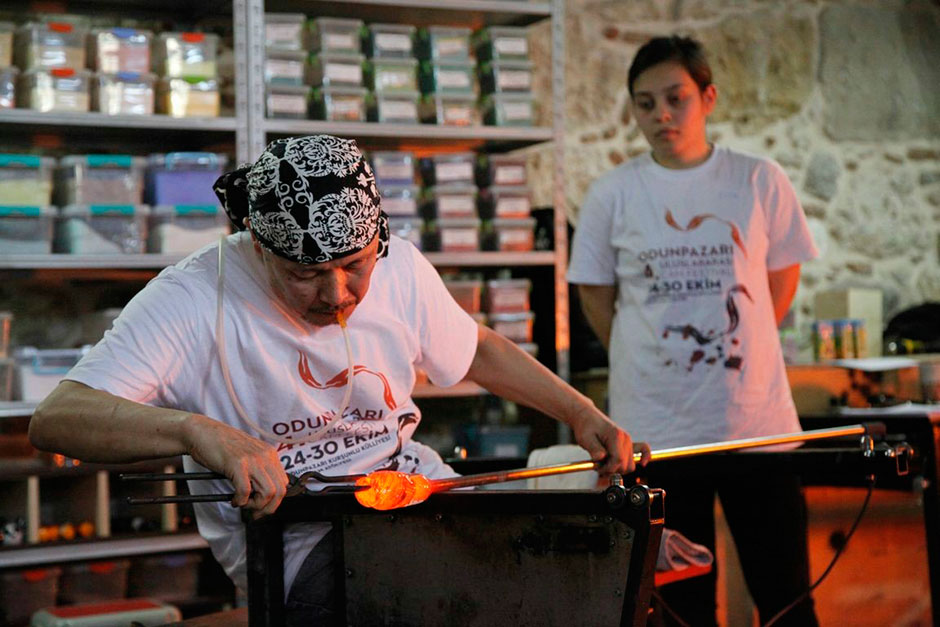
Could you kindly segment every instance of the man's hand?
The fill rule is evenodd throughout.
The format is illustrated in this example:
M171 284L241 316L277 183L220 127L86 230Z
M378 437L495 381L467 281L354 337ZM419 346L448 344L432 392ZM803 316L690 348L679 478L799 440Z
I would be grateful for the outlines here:
M642 456L640 464L645 466L650 458L650 447L644 442L633 444L629 434L621 429L605 415L591 405L582 410L569 424L573 430L577 443L589 453L594 461L606 460L603 466L597 470L603 476L615 473L628 474L635 471L634 452L640 452Z
M194 414L186 421L185 430L188 452L196 462L211 470L225 475L233 483L235 495L231 504L235 507L245 507L256 512L256 517L273 513L280 504L286 493L288 478L278 458L275 447L232 427L202 415Z

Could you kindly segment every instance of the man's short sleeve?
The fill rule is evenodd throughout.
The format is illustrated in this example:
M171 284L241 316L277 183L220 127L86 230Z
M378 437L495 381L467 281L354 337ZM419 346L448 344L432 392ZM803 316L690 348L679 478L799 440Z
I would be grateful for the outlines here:
M766 195L764 203L767 216L768 238L768 248L766 264L769 271L781 270L789 266L816 258L819 254L809 230L806 218L791 182L780 166L770 161L766 170Z
M582 206L572 245L571 257L566 279L571 283L590 285L614 285L616 281L616 252L611 242L614 208L613 199L600 182L596 182L591 186Z

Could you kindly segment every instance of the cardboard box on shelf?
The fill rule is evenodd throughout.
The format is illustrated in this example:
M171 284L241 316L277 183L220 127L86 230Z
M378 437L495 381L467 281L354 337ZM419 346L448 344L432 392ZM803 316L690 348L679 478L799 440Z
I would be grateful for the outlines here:
M867 340L867 356L872 357L882 355L883 313L883 296L881 290L864 288L847 288L818 292L815 296L815 316L816 320L846 319L860 319L865 321Z

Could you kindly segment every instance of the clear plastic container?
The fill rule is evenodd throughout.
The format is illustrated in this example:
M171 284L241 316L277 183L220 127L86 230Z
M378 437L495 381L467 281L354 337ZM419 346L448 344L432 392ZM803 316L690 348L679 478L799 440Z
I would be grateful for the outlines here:
M190 32L166 32L158 34L154 42L154 67L156 72L162 76L172 78L214 78L218 76L217 55L219 37L213 33Z
M73 205L62 207L55 237L55 251L60 253L83 254L140 254L145 252L147 239L147 217L150 209L145 205Z
M474 37L474 44L478 60L482 62L492 60L502 61L507 60L527 60L529 56L528 33L526 27L505 27L493 26L480 29Z
M391 234L411 242L416 247L420 250L422 249L422 222L420 218L416 217L389 216L389 228Z
M144 74L150 72L151 66L151 43L153 35L150 31L127 28L95 29L89 36L91 68L97 71L109 74L123 72L130 72Z
M163 154L154 154L149 157L147 175L147 199L150 205L218 205L218 200L212 187L225 168L227 161L226 155L206 152L175 152Z
M120 72L116 74L98 74L93 78L92 89L93 109L109 115L153 115L155 108L155 85L156 77L151 73Z
M377 183L381 185L411 185L415 177L415 161L412 153L403 151L375 151L370 154L370 160Z
M480 191L480 217L484 219L501 218L529 218L531 213L531 201L529 188L525 186L491 186Z
M15 33L14 55L16 64L21 70L63 68L69 68L80 71L86 67L86 51L85 40L87 31L83 27L65 22L54 22L42 23L30 22L19 27Z
M153 253L172 254L188 254L204 246L217 242L220 237L230 232L229 221L224 211L216 204L210 205L191 205L157 206L152 208L150 216L148 250Z
M483 120L487 125L502 126L529 127L535 124L535 115L534 100L531 94L517 93L500 93L487 96L484 100L482 107Z
M64 604L87 603L117 599L123 599L126 593L128 569L131 561L124 559L116 560L65 564L59 583L59 601Z
M425 185L430 186L454 183L461 183L474 184L474 172L475 152L461 152L459 153L444 153L422 158L419 163L421 175Z
M419 58L435 60L446 59L467 59L471 57L471 35L473 31L468 27L431 26L417 30L416 41L416 53Z
M0 608L3 608L5 625L28 625L32 615L43 608L56 605L58 583L62 568L56 567L7 570L0 571Z
M56 162L55 158L20 154L0 153L0 205L29 206L43 206L51 204L53 185L52 177Z
M326 86L331 87L340 86L359 87L363 85L363 64L366 58L360 54L338 53L311 54L307 68L307 83L316 86Z
M15 366L15 359L4 357L0 357L0 402L8 402L13 400L13 385ZM0 322L3 322L2 314L7 312L0 312Z
M530 311L525 312L511 313L492 313L488 315L488 323L493 330L514 342L521 343L528 343L532 342L532 333L535 314Z
M504 219L497 218L486 223L484 227L484 238L486 242L485 249L492 249L502 251L525 252L534 250L534 231L536 222L534 218L522 219L516 218L512 219L508 218Z
M489 313L512 313L530 311L530 294L532 285L529 279L519 278L521 279L500 279L490 280L486 282L485 310Z
M18 85L18 100L21 99L27 108L43 112L63 112L70 113L90 111L90 86L92 74L89 70L75 70L68 68L56 68L54 69L36 69L30 70L21 75Z
M72 204L103 204L134 205L142 203L144 184L144 171L147 161L142 157L133 157L129 155L69 155L60 160L56 185L58 202L61 206Z
M531 61L495 61L483 63L479 67L479 73L480 87L484 93L526 93L531 92L533 85L533 65Z
M419 188L415 185L405 185L403 186L386 186L380 187L381 205L382 210L389 216L416 216L418 213L418 206Z
M439 239L441 252L472 252L480 250L480 220L476 218L453 218L433 221L435 231Z
M494 154L481 154L478 159L476 176L478 185L484 187L492 185L527 185L527 162L525 156Z
M367 111L366 100L368 91L363 87L341 86L314 88L311 98L311 111L314 119L333 121L347 121L362 122L367 120Z
M267 46L290 50L300 51L304 49L304 29L306 18L303 13L265 13L264 17L265 23L265 42Z
M266 90L266 109L268 118L293 119L307 119L310 104L311 88L307 86L285 85L267 85Z
M368 99L368 120L376 122L403 124L419 124L419 109L420 95L418 91L404 92L384 92L370 93Z
M477 189L475 185L469 184L449 184L435 186L425 190L425 201L422 208L422 212L427 219L464 218L474 218L477 214Z
M264 66L264 76L266 84L275 85L288 85L303 86L304 84L307 55L304 51L272 48L267 48Z
M464 280L456 279L444 279L444 284L448 291L460 307L469 314L475 314L480 312L481 299L482 295L483 281L478 279L468 279Z
M404 58L375 58L365 63L365 85L376 92L416 92L418 88L417 68L418 64L417 60Z
M320 17L307 21L307 49L316 52L361 53L361 38L360 33L364 25L362 20Z
M157 91L157 106L159 112L176 118L189 117L216 117L220 115L221 100L218 82L214 79L192 78L163 78L158 82Z
M477 85L475 78L475 67L472 61L459 59L455 60L443 60L430 62L426 61L421 64L421 90L426 93L449 93L472 94L476 93Z
M13 47L15 27L12 22L0 21L0 68L6 68L13 65Z
M456 93L440 94L426 95L422 100L421 113L422 121L447 126L471 126L480 124L480 116L476 104L476 96L472 94L464 94Z
M52 252L53 227L56 210L50 206L0 206L0 254L10 255L21 254L48 254Z
M411 58L414 54L414 41L417 27L411 25L374 23L368 25L368 32L366 40L367 47L366 52L370 57L399 58Z
M16 84L18 80L19 72L18 68L14 67L8 67L4 68L0 68L0 109L10 109L16 107Z

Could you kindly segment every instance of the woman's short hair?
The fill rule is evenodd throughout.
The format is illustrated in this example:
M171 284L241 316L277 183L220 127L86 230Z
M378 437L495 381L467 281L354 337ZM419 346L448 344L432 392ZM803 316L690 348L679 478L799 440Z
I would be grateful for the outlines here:
M673 35L673 36L652 38L638 50L632 62L628 72L628 89L632 99L634 92L634 84L637 78L645 71L651 67L667 61L679 62L689 73L701 91L712 83L712 72L701 43L692 38Z

